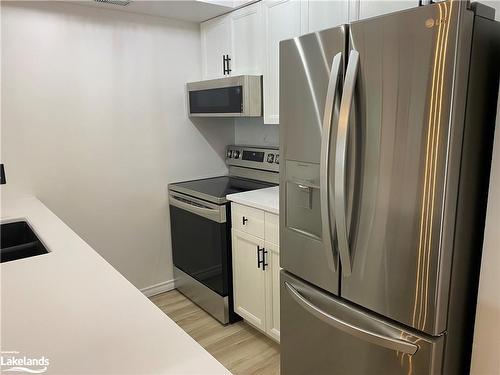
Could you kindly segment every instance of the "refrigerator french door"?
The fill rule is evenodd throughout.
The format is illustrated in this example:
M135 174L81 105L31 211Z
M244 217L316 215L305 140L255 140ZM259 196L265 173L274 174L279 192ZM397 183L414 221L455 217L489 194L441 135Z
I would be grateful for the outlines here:
M448 1L357 22L282 42L280 49L280 119L281 189L280 206L282 283L281 288L282 374L323 373L346 374L450 374L467 372L469 361L485 207L498 89L500 33L490 9L479 4L472 7L466 2Z
M280 196L280 222L282 247L287 248L286 255L280 259L281 267L318 286L333 293L338 294L339 270L338 255L333 245L334 219L329 209L332 194L324 194L328 188L328 180L333 173L333 164L331 160L331 149L335 139L335 124L338 120L342 82L344 74L346 41L346 26L335 28L311 34L280 43L280 122L285 126L280 126L280 153L282 160L280 167L280 185L285 193Z

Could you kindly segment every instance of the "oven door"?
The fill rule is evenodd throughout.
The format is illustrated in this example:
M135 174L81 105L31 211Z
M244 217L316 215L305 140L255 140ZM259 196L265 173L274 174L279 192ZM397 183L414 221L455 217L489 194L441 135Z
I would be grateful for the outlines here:
M186 195L170 191L169 197L173 261L174 266L220 295L224 297L228 295L230 250L229 245L228 231L226 219L227 215L226 210L228 205L218 205L194 198Z

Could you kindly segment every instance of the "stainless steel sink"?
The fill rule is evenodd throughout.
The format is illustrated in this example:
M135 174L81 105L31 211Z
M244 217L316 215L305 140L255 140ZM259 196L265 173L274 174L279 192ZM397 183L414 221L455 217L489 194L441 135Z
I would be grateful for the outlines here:
M18 221L16 222L4 223L0 224L0 262L6 262L46 254L49 252L47 250L26 221Z

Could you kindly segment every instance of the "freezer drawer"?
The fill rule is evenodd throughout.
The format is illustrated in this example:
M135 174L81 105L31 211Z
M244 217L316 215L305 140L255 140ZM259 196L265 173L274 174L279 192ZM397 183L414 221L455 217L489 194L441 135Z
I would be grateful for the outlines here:
M404 327L367 312L304 282L282 270L281 279L281 373L286 375L297 374L334 374L339 375L388 374L437 374L441 372L445 336L433 337L410 332Z

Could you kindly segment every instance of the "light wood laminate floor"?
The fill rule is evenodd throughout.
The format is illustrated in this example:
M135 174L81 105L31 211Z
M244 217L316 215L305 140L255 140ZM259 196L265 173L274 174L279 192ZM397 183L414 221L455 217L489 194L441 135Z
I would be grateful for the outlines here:
M243 321L230 325L224 326L177 291L173 290L150 298L154 303L230 371L236 375L279 375L279 345Z

